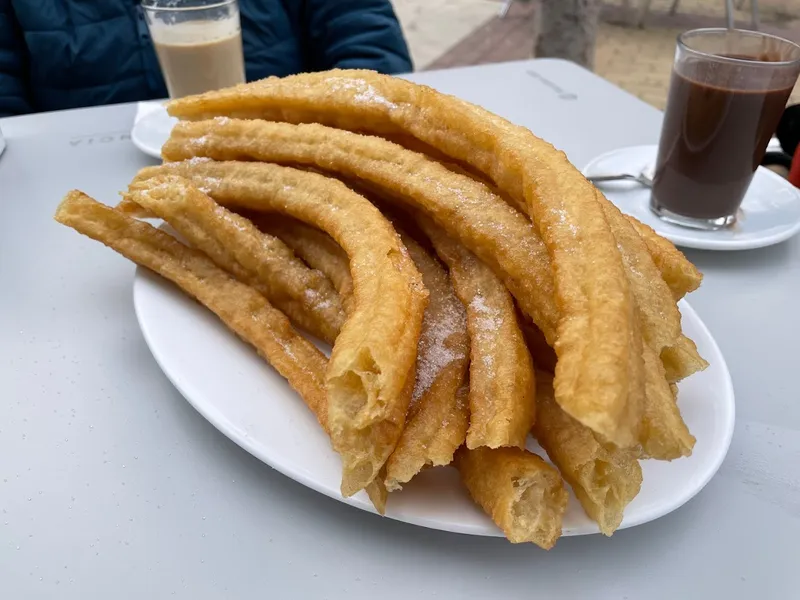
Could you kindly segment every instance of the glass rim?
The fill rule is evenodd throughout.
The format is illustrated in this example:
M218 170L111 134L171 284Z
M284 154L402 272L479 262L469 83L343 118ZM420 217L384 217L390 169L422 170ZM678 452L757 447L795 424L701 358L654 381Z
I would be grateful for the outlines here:
M677 45L686 51L698 56L729 64L776 68L796 66L800 64L800 45L779 36L762 32L741 29L715 28L699 28L682 32L677 37ZM797 59L777 61L763 61L723 56L693 48L686 43L687 38L704 34L722 34L732 32L748 36L774 40L794 47L799 53Z
M188 12L212 9L224 7L233 4L237 4L239 0L218 0L205 5L193 6L165 6L156 4L160 0L142 0L141 5L144 9L155 12Z

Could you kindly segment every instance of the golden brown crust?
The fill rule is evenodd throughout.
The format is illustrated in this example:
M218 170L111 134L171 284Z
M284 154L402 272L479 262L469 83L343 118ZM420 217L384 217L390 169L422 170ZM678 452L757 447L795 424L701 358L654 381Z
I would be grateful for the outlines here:
M380 138L360 135L314 124L300 125L231 119L215 119L207 121L178 123L161 151L166 160L209 158L220 160L247 158L286 164L313 166L357 181L384 199L408 204L423 211L452 237L462 243L484 260L504 281L525 311L535 320L550 339L554 341L559 312L554 299L552 274L547 250L529 220L511 207L483 184L470 177L454 173L435 161Z
M660 356L666 372L666 377L669 382L673 383L686 378L695 373L703 370L708 367L708 362L699 355L696 345L692 340L684 335L681 334L674 345L663 349Z
M159 175L174 174L185 177L223 206L237 209L281 212L324 230L343 248L350 258L356 308L343 327L334 345L327 372L328 422L334 447L343 458L342 494L349 497L375 478L397 442L404 426L409 397L403 393L409 377L413 377L413 368L427 294L417 271L393 228L373 205L340 183L317 174L261 163L187 161L142 169L133 184Z
M515 307L508 291L499 279L480 260L427 219L420 218L418 222L431 241L441 259L448 265L456 293L467 310L467 325L470 337L470 422L467 438L467 448L513 446L523 448L535 416L535 383L532 362L517 321Z
M643 356L645 362L646 392L643 403L643 413L639 439L643 457L653 458L661 460L671 460L691 454L695 441L684 422L670 389L662 363L658 356L649 346L645 346Z
M532 542L545 549L552 548L561 533L562 520L566 509L568 496L558 472L535 454L518 448L503 448L493 449L483 447L472 450L462 449L458 451L456 463L463 482L475 502L479 504L512 543Z
M280 239L299 257L313 269L318 270L329 279L338 293L346 314L353 310L352 302L353 286L348 257L338 244L327 234L294 219L274 214L254 215L254 223L261 229Z
M426 87L376 74L370 71L336 70L323 73L305 74L279 79L274 77L236 87L173 101L167 106L171 115L190 120L200 120L222 115L231 117L256 118L293 123L320 123L345 129L381 135L439 160L457 161L461 169L476 171L439 138L449 135L464 147L461 151L481 152L480 163L485 164L492 159L493 146L491 138L481 129L475 130L480 142L487 142L484 148L470 142L457 126L460 114L448 114L448 109L471 107L468 103L440 94ZM654 261L677 299L698 288L702 275L670 242L658 236L652 229L627 216L645 241ZM495 116L476 108L475 113L480 118ZM432 98L439 102L429 107L425 101ZM521 203L512 195L514 205L523 207L526 203Z
M269 80L171 103L172 114L193 119L221 113L295 122L312 120L351 129L356 128L380 133L412 135L450 157L468 164L490 177L500 189L518 201L524 199L553 261L557 299L561 314L556 345L558 355L556 395L566 410L615 443L628 446L635 442L640 413L639 399L642 393L641 335L637 333L635 307L613 235L607 225L597 192L569 163L564 155L527 131L474 106L425 87L364 71L335 71L322 75L314 74Z
M464 443L469 417L465 390L461 389L465 379L469 350L465 310L455 293L449 277L442 265L411 238L401 232L401 238L417 268L429 293L429 302L425 312L418 349L415 384L404 430L396 447L386 464L386 487L391 491L399 489L410 480L426 465L440 466L450 464L456 449Z
M537 378L538 419L533 429L534 436L572 488L588 516L597 522L603 534L610 535L618 528L622 520L624 509L639 492L642 481L641 468L633 451L605 446L597 442L592 431L567 415L554 400L551 375L539 372Z
M675 300L679 300L689 293L696 290L702 282L702 275L696 267L668 240L659 235L651 228L631 216L625 215L627 219L635 229L645 243L654 262L660 271L662 277L670 288Z
M167 234L96 202L81 192L73 191L68 194L56 212L56 220L110 247L131 260L154 271L172 282L212 311L233 331L249 344L283 376L298 393L327 433L327 399L325 388L326 357L312 344L295 332L283 314L270 306L267 300L252 288L235 280L212 263L204 254L188 248ZM382 480L376 479L365 488L380 515L385 512L386 492Z
M619 209L609 202L604 202L602 206L622 257L626 273L635 302L644 341L657 352L675 343L681 332L680 314L668 286L661 276L649 253L645 244L631 224L623 216Z
M152 180L132 186L126 197L166 221L194 247L204 252L219 266L266 297L300 327L332 344L345 320L344 309L330 282L323 274L304 265L284 243L276 237L263 234L247 219L221 207L186 181L174 176L165 176L157 182Z
M55 215L57 221L79 232L106 245L136 263L148 268L171 281L214 313L236 334L251 345L286 378L324 426L326 419L326 401L324 376L327 360L316 347L294 331L287 318L254 289L238 281L218 267L203 253L185 246L170 235L147 224L135 220L93 200L79 191L72 191L64 198Z

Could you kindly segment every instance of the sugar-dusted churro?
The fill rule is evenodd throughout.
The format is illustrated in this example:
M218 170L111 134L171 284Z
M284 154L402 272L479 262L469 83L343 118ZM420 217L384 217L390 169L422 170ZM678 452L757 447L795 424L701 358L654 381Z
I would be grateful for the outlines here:
M404 430L396 447L386 464L386 487L390 490L399 489L410 480L426 465L438 466L450 464L456 450L464 443L469 416L464 384L469 354L469 341L464 307L456 296L449 276L441 264L409 236L401 232L401 238L422 277L429 294L429 302L425 312L418 349L415 384Z
M460 244L448 238L444 232L427 219L420 218L418 222L433 244L439 257L448 265L456 292L467 309L467 325L470 336L470 424L467 436L467 448L513 446L524 448L526 438L535 418L535 382L532 362L517 320L514 304L508 291L497 277L476 257Z
M257 290L300 327L332 344L345 320L345 314L340 300L328 279L320 272L309 268L280 240L273 236L261 233L250 221L221 207L186 181L173 176L165 176L159 185L149 181L132 186L126 197L165 220L193 246L203 251L219 266Z

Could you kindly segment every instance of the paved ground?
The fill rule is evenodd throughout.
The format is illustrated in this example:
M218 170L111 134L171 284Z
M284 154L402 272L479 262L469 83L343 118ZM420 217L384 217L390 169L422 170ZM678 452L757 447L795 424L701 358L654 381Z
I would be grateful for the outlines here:
M402 23L418 69L451 67L526 58L532 55L535 24L535 6L529 3L516 2L505 19L498 19L499 0L393 0ZM625 0L606 0L599 34L595 68L596 72L657 107L664 108L677 33L691 28L724 25L724 0L682 0L675 15L668 14L673 0L654 0L643 30L631 25L636 12L624 8ZM800 0L760 0L761 29L800 43ZM749 0L745 0L744 10L737 11L737 21L742 27L749 24ZM800 103L800 84L791 101ZM640 0L629 0L628 4L635 8Z

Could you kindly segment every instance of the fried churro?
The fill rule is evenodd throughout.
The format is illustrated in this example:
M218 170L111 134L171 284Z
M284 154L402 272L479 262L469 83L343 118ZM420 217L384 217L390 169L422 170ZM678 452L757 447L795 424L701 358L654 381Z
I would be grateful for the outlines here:
M126 197L166 221L193 246L203 251L219 266L262 294L299 326L329 343L333 343L346 318L343 307L329 280L321 273L304 265L284 243L276 237L261 233L250 221L221 207L203 193L179 178L165 176L159 184L149 181L132 186Z
M326 357L312 344L294 331L286 316L276 309L257 291L235 279L219 268L204 254L185 246L166 233L111 209L76 190L69 193L58 207L55 220L113 249L132 261L153 271L172 282L218 316L224 324L250 345L289 382L315 416L327 434L327 396L325 390ZM377 479L366 486L367 493L379 513L385 513L386 491L382 481Z
M467 308L467 325L470 337L470 422L466 440L468 448L512 446L524 448L526 439L535 417L535 382L532 362L517 321L515 308L509 292L498 278L479 260L463 246L447 237L445 233L429 220L421 218L417 221L431 241L438 255L448 266L457 295Z
M602 533L609 536L618 528L622 520L624 509L639 492L642 481L642 471L634 453L626 449L616 449L599 443L589 429L567 415L555 402L551 375L537 372L537 403L538 415L533 430L534 436L571 487L588 516L597 522Z
M347 313L352 311L353 284L347 255L335 241L327 234L295 219L274 214L261 214L255 213L252 217L254 223L262 230L276 237L286 244L300 258L309 266L325 275L331 282L339 295L341 303Z
M562 317L556 350L560 357L556 383L557 397L567 409L614 442L628 444L636 435L643 381L640 335L634 323L637 317L628 280L622 277L623 262L606 219L622 227L622 216L607 209L605 199L573 169L562 155L527 131L470 104L435 92L425 87L367 72L338 71L321 75L303 75L280 80L272 79L172 103L170 111L191 120L221 114L297 122L314 121L392 136L411 135L445 155L484 174L520 205L522 200L537 225L555 263L556 289Z
M409 204L425 213L449 234L487 262L514 294L518 302L553 342L558 320L549 255L537 233L526 217L511 207L483 184L467 176L454 173L435 161L380 138L365 136L317 125L299 125L230 119L214 119L209 121L178 123L161 151L166 160L175 161L209 158L220 160L246 158L286 164L311 166L364 182L384 199Z
M143 169L131 185L161 175L174 174L186 177L220 204L229 208L286 214L326 231L349 255L354 287L355 309L344 324L334 345L327 374L328 406L328 423L333 445L343 459L342 494L352 495L373 480L393 450L403 428L410 395L404 392L414 364L427 295L419 274L393 228L374 206L339 182L317 174L262 163L206 162L188 161Z
M202 252L187 247L165 232L121 214L78 191L72 191L64 198L55 215L57 221L113 249L132 261L149 269L171 281L214 313L240 337L252 345L285 378L322 422L326 421L325 410L326 404L324 375L327 359L314 345L295 333L286 317L250 286L238 281L217 266Z
M698 289L702 281L702 275L696 267L668 240L660 236L651 228L631 216L626 215L626 219L630 222L645 243L651 255L654 262L661 273L662 277L670 288L675 300L679 300L689 293Z
M681 380L708 367L708 362L699 355L696 345L691 339L682 334L676 341L675 345L664 349L661 353L661 359L666 372L666 377L669 382L673 383Z
M492 171L487 167L494 159L494 136L478 123L485 120L490 125L504 127L508 125L504 119L457 98L439 93L429 87L363 70L334 70L323 73L311 73L282 78L272 77L247 84L172 101L167 107L170 114L185 120L201 120L221 116L299 123L319 123L343 129L380 135L441 160L456 161L461 169L486 176ZM677 299L697 288L701 279L700 273L672 244L632 217L627 217L637 229ZM519 193L510 195L513 203L522 208L527 206Z
M401 232L401 238L417 268L429 293L429 302L425 312L418 349L416 369L416 380L404 430L394 451L386 463L386 486L390 491L399 489L410 480L426 465L446 465L450 463L456 450L464 443L469 416L464 385L469 353L469 342L465 310L455 293L449 276L441 264L409 236Z
M532 542L547 550L552 547L561 533L562 520L566 509L568 496L558 472L535 454L519 448L503 448L493 449L483 447L472 450L461 449L457 454L456 464L462 480L474 501L479 504L512 543Z

